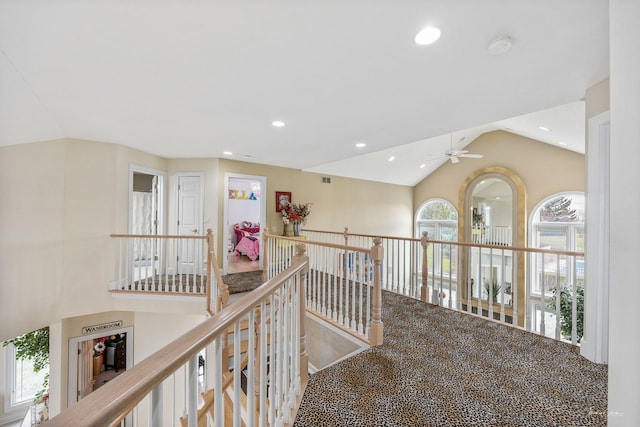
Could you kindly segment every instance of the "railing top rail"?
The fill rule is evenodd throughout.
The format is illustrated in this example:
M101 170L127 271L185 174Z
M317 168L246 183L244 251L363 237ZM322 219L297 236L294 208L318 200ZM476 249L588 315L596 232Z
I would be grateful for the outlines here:
M111 234L110 237L117 238L149 238L170 239L168 238L177 239L193 239L206 240L208 235L193 235L189 236L183 235L154 235L132 234Z
M349 236L365 237L376 238L388 239L405 240L417 240L414 238L407 237L387 236L367 234L354 233L347 231L345 233ZM312 232L316 232L328 234L332 234L344 236L345 231L341 232L326 231L309 229L304 228L302 231Z
M584 257L584 252L572 251L566 251L546 249L525 247L519 247L500 245L481 244L469 242L451 241L443 241L427 239L428 243L449 244L470 247L476 247L508 250L526 252L545 253L549 254ZM422 238L414 238L400 237L375 235L359 234L347 232L348 235L353 236L357 236L387 239L391 239L420 242ZM304 229L302 231L317 232L329 234L343 235L345 232L338 232L318 230Z
M584 257L584 252L555 250L526 247L518 247L502 245L494 245L455 241L443 241L427 239L427 243L433 243L471 247L475 247L495 249L516 251L525 252L543 253L557 255ZM419 241L421 239L414 239Z
M342 249L346 251L359 252L370 252L370 248L365 248L353 246L343 245L330 243L311 240L302 240L290 237L278 235L271 234L267 232L264 232L264 236L268 238L272 238L276 239L285 240L302 244L307 245L312 245L328 247L338 249Z
M269 280L255 290L243 296L230 305L192 329L139 363L128 369L126 373L115 378L47 422L43 426L51 427L77 425L95 426L108 425L122 414L130 411L159 384L182 366L192 357L250 311L255 305L275 292L284 282L305 269L307 262L288 268L277 276Z

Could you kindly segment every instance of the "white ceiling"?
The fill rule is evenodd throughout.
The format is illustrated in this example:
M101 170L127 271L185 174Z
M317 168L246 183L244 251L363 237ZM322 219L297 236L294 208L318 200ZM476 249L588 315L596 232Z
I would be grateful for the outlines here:
M233 159L413 186L445 160L424 161L443 154L452 143L458 149L486 131L504 129L550 143L564 141L569 149L584 153L584 98L586 89L608 76L608 0L537 0L395 1L365 0L281 1L75 0L0 0L0 145L11 145L66 137L118 143L169 158L222 157L225 150L233 151ZM412 42L416 33L427 24L439 26L443 35L434 45L420 46ZM510 34L514 46L504 55L489 55L486 47L497 35ZM273 119L287 122L283 129L270 126ZM539 124L553 129L549 133L538 130ZM355 148L355 142L366 142L366 148Z

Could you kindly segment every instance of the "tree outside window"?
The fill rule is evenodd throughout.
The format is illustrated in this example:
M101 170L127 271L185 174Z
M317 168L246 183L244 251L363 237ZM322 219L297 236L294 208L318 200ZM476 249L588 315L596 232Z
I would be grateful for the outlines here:
M15 406L32 401L36 401L43 397L48 391L49 369L49 328L45 327L3 342L3 346L6 350L6 357L8 365L8 372L9 388L11 392L11 406Z

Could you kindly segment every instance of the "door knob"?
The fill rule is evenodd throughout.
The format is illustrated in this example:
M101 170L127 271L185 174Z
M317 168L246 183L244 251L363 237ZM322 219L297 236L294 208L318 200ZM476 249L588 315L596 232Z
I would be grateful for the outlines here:
M192 231L194 234L198 232L198 229L196 228L195 227Z

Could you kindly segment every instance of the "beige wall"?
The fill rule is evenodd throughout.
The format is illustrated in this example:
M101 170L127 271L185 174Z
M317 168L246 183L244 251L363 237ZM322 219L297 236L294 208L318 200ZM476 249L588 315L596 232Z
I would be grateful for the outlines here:
M322 183L322 175L293 169L225 159L220 159L219 182L218 229L223 231L224 209L224 173L232 173L262 176L266 177L267 187L265 192L267 215L266 225L273 234L281 234L283 230L282 215L275 211L275 191L287 191L292 193L292 201L296 203L313 202L306 227L310 229L327 230L342 232L346 226L352 233L365 233L400 236L410 236L412 228L412 187L403 186L331 176L331 184ZM222 241L218 239L217 254L225 253L221 245Z
M410 236L412 228L412 187L331 176L331 184L322 183L322 175L293 169L220 159L220 192L223 187L224 174L228 172L262 176L267 177L267 189L265 193L267 204L267 225L273 234L282 233L281 213L275 213L275 191L288 191L292 193L292 201L296 203L313 202L306 228L322 230L343 231L346 225L353 233L368 233L401 236ZM219 203L219 218L223 217L223 203Z
M115 277L115 262L110 259L116 247L110 233L127 231L128 217L128 177L130 164L166 171L167 160L113 144L68 139L20 145L0 147L0 190L3 200L12 202L2 204L0 273L0 299L2 306L0 313L0 341L56 322L63 318L111 310L112 301L106 287Z
M610 90L609 77L588 89L585 98L585 104L586 126L588 126L588 119L593 117L610 109L610 95L609 97Z
M495 131L480 136L465 148L471 152L485 154L482 159L463 159L457 164L446 163L415 187L414 192L414 213L426 201L432 198L441 198L450 202L459 210L458 192L465 179L474 172L487 167L500 166L511 170L520 176L527 190L527 216L538 203L549 195L566 191L584 191L584 155L546 144L504 131Z

